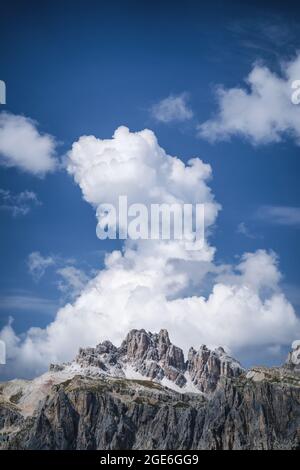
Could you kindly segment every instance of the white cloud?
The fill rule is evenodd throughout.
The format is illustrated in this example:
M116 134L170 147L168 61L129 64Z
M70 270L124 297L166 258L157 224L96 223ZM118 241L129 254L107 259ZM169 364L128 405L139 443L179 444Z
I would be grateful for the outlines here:
M49 299L33 295L32 293L20 290L22 291L16 291L7 294L0 297L0 309L3 310L8 311L12 314L16 311L20 311L35 312L43 314L54 314L57 309L57 303L56 303Z
M23 116L2 112L0 115L0 163L2 166L15 167L23 171L42 177L45 173L54 171L58 164L55 155L56 142L54 138L47 134L41 134L37 128L36 122Z
M295 226L300 226L300 207L282 206L277 206L267 205L265 206L261 206L257 212L256 216L260 219L270 223L278 225Z
M188 93L183 93L179 95L172 95L160 101L152 106L151 111L152 116L158 121L165 123L174 122L182 122L191 119L193 116L193 112L187 103L188 99Z
M275 142L279 142L288 135L295 139L296 143L300 145L300 106L292 103L291 99L293 91L291 87L293 81L300 78L300 54L295 59L289 62L281 63L281 75L276 74L264 65L256 64L246 79L246 87L239 87L224 89L221 85L217 90L218 111L215 117L199 125L198 130L199 136L210 141L227 140L234 136L242 136L248 139L254 144L265 144Z
M212 346L221 344L231 349L235 354L244 348L268 347L288 344L300 334L299 322L292 307L277 287L266 299L260 296L261 282L261 270L265 268L259 255L253 254L250 266L247 262L239 279L238 275L234 281L217 282L208 298L196 296L168 300L165 290L164 272L155 270L154 259L152 269L142 270L138 269L137 264L130 268L126 266L126 261L120 253L115 253L112 260L108 260L106 269L102 271L89 283L73 305L68 304L58 311L56 319L45 329L31 328L22 340L10 329L11 342L19 345L12 348L7 347L11 370L16 374L24 373L27 367L28 373L45 370L49 362L69 360L74 356L80 346L94 345L100 341L109 338L118 345L130 328L145 328L156 332L163 327L169 330L172 340L186 350L191 344L197 347L202 343ZM266 279L262 279L263 286L270 280L270 288L274 287L274 280L276 276L276 266L272 274L272 260L265 254L266 267L271 273ZM247 283L242 282L244 277Z
M233 267L227 268L227 272L219 274L218 277L219 282L223 282L227 284L244 286L259 293L263 291L267 288L279 292L279 283L281 279L281 274L278 268L278 256L273 252L268 252L260 249L253 253L244 253L241 258L240 263Z
M83 269L78 268L73 265L77 261L71 258L67 259L57 255L43 256L37 251L29 254L27 261L28 270L35 281L39 281L45 274L49 267L55 268L55 271L59 278L56 283L58 290L63 294L63 301L72 300L84 289L90 278Z
M46 271L49 266L53 266L55 264L55 260L52 256L44 257L38 252L32 252L28 257L27 263L28 269L30 273L36 281L40 280L43 275L44 275Z
M38 198L36 194L32 191L25 190L19 193L14 193L11 191L0 188L0 210L4 210L10 212L13 217L22 216L28 214L33 206L40 205L41 203Z
M243 235L248 238L250 239L254 239L258 238L258 236L253 234L245 222L241 222L240 224L239 222L237 229L237 233Z
M57 274L62 278L58 282L58 289L63 293L69 298L74 298L79 295L87 284L89 278L84 271L73 266L66 266L57 270Z
M116 130L112 139L98 139L93 136L84 136L74 143L68 159L67 169L81 188L84 199L97 209L101 203L110 203L118 207L119 195L127 195L128 205L135 203L144 203L147 207L152 203L205 203L205 217L206 227L211 226L214 222L220 207L215 201L207 182L211 176L211 167L197 158L190 159L186 166L179 158L169 156L159 145L153 132L147 129L140 132L130 132L127 128L122 126ZM170 250L173 243L169 243Z
M81 346L93 345L107 338L118 344L130 328L143 328L154 331L164 328L169 329L172 340L186 350L191 345L198 347L201 343L226 346L236 353L246 348L255 349L288 344L300 335L300 324L292 306L285 297L280 287L280 274L276 256L263 250L244 254L237 266L218 267L213 264L214 248L207 244L202 252L186 252L180 241L145 241L134 243L126 241L122 251L115 251L106 255L104 268L89 281L74 302L66 305L58 311L55 320L44 329L32 327L20 338L9 324L0 334L8 341L7 351L11 373L17 375L21 373L35 374L44 370L50 362L70 360ZM118 128L113 139L101 140L92 136L80 138L74 145L69 155L68 169L81 188L85 199L96 208L103 202L114 202L119 194L128 194L129 200L149 203L155 200L166 201L201 202L207 204L207 225L213 226L219 209L207 184L212 169L198 159L192 159L187 166L177 158L168 156L158 144L154 134L147 130L132 134L125 128ZM206 297L199 295L207 274L215 277L213 288ZM192 282L194 291L192 295L187 293Z

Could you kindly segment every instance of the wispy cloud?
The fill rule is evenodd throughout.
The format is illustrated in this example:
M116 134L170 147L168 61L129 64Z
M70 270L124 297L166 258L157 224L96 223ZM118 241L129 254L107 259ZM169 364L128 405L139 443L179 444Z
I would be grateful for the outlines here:
M67 266L57 270L57 274L61 277L57 284L58 288L66 297L70 299L74 299L78 295L79 295L86 286L89 280L89 278L84 271L73 266Z
M12 315L14 311L39 312L42 314L54 314L59 306L53 300L33 295L31 293L23 291L17 291L6 295L0 295L0 309L2 310L9 311Z
M243 235L248 238L251 239L257 239L258 237L257 235L253 234L249 228L246 224L245 222L241 222L238 226L237 229L237 233Z
M11 191L6 189L0 188L0 210L7 211L12 214L12 217L23 216L29 213L33 206L42 205L38 198L35 192L26 190L22 192L18 193L14 193Z
M278 225L293 226L300 226L300 207L282 206L269 205L265 205L260 207L255 215L258 219L266 221L266 222Z
M260 55L265 53L268 57L273 56L278 57L280 53L287 53L290 49L295 50L295 46L298 42L299 34L299 24L295 21L290 20L288 24L283 22L279 16L273 14L266 17L256 18L255 23L252 18L231 22L227 28L233 35L236 41L239 41L244 47L252 49L258 52Z
M182 122L190 119L193 117L193 113L192 109L188 106L188 95L186 92L179 95L171 95L163 99L157 103L152 106L150 111L152 115L157 121L165 123L176 122Z
M58 277L56 284L59 291L63 294L64 300L72 300L80 293L87 284L92 274L92 272L88 275L84 270L74 266L77 260L64 258L58 255L43 256L40 252L36 251L29 254L27 261L28 272L32 275L33 279L37 282L42 278L50 267L55 268L55 272Z
M49 266L53 266L55 264L55 260L53 256L51 256L45 257L40 254L40 252L36 251L37 252L32 252L28 257L27 264L29 272L36 281L40 280L44 275L46 271Z

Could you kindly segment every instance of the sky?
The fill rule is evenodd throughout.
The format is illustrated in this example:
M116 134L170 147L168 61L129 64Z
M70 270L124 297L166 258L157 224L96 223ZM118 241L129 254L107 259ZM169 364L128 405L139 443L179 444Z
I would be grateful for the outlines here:
M6 104L0 104L0 336L7 346L7 364L0 366L1 378L31 377L46 370L49 362L70 360L80 346L92 346L107 337L117 343L134 327L156 330L167 326L173 341L185 349L205 343L213 346L224 345L247 366L258 362L271 365L283 363L291 342L300 338L300 281L299 262L300 194L299 185L300 105L291 103L292 82L300 79L300 8L295 2L215 1L205 6L193 1L177 2L95 1L25 2L11 0L2 3L0 22L0 79L6 83ZM170 197L187 202L202 202L208 205L207 219L208 233L207 245L201 256L188 257L178 245L167 246L162 243L136 244L99 240L96 235L97 209L102 202L113 200L123 191L147 204L153 202L153 188L157 188L163 202Z

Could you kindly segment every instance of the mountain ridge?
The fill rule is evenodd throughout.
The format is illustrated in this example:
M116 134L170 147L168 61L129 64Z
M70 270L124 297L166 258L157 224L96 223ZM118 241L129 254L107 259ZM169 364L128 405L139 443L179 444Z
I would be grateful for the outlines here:
M93 348L80 349L75 359L70 363L51 365L48 372L31 381L16 380L0 384L0 448L8 449L201 449L300 448L300 342L295 342L285 364L278 368L256 367L246 370L222 348L211 350L203 345L197 351L191 347L186 359L181 349L171 343L166 329L154 334L143 330L131 330L119 348L107 340Z

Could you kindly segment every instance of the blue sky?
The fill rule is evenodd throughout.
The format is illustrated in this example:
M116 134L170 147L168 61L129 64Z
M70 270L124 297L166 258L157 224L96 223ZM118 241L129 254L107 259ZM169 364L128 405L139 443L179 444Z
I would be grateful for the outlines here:
M61 158L81 135L94 135L100 138L110 138L118 126L125 125L135 132L148 127L155 132L159 143L170 155L179 156L184 162L195 155L212 166L213 178L209 184L222 209L217 220L211 242L217 248L216 259L218 263L232 263L245 252L253 252L259 249L272 250L278 254L282 274L281 287L298 313L300 308L299 237L300 220L280 222L274 217L262 215L264 206L300 208L299 173L300 169L299 146L289 132L284 133L280 142L253 143L243 135L233 135L230 140L211 142L196 135L197 126L217 115L218 109L215 87L220 83L227 89L239 86L247 88L244 80L252 70L254 62L263 63L275 74L280 74L280 61L294 59L300 47L300 8L293 2L259 2L215 1L205 6L197 2L163 2L162 6L151 2L117 1L108 3L99 1L21 2L13 1L2 4L0 23L0 79L5 81L7 88L7 104L0 109L35 120L41 133L51 134L58 141L57 154ZM82 197L81 190L70 175L62 169L41 178L12 167L1 166L0 171L0 188L13 194L29 191L36 193L39 203L30 203L30 212L13 216L12 211L4 208L0 211L1 227L0 328L7 324L9 317L14 317L14 330L19 334L34 326L44 327L52 321L58 308L69 299L61 285L57 270L70 263L90 277L102 267L105 252L120 246L119 242L104 242L97 239L95 211ZM153 105L170 96L179 96L186 92L186 105L194 112L190 120L159 122L151 111ZM55 261L38 281L28 270L28 255L36 251L45 257L54 257ZM278 357L271 359L266 354L266 362L276 362ZM286 353L283 347L280 358Z

